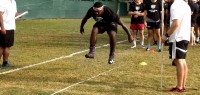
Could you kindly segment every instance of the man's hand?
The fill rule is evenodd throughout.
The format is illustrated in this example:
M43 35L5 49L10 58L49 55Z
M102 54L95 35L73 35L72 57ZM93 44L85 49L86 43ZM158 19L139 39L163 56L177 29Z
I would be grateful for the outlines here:
M167 39L168 41L168 36L167 38L164 34L161 39L162 43L164 43Z
M83 34L84 34L84 28L82 26L80 29L80 33Z
M1 30L1 34L6 35L6 31L5 28L2 28Z
M132 43L133 42L133 38L132 35L128 35L128 39L129 43Z

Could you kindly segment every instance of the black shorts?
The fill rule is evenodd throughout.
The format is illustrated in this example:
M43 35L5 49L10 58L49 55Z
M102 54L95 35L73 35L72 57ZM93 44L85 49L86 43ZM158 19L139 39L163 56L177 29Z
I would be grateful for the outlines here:
M191 22L191 27L194 27L196 24L196 19L195 18L193 19L192 17Z
M172 58L179 59L186 59L187 50L189 41L184 40L177 42L173 43L169 43L169 58L172 59ZM172 46L175 45L174 47Z
M147 29L159 29L160 27L160 22L147 22Z
M117 23L112 22L108 23L104 22L96 22L93 27L98 27L99 31L99 33L104 33L106 30L108 32L113 31L117 32Z
M4 47L10 47L14 45L14 30L6 30L6 35L3 35L1 32L0 35L0 47L6 48Z

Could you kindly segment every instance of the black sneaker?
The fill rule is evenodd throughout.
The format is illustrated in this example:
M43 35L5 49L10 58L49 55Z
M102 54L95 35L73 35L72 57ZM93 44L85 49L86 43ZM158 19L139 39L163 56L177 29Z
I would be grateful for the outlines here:
M150 49L148 48L146 48L146 51L150 51Z
M113 59L109 59L108 62L108 64L113 64L114 62L114 60Z
M195 43L199 44L199 41L195 40Z
M158 49L158 52L161 52L161 49Z
M93 59L94 58L94 54L90 53L89 53L84 56L87 58Z
M113 64L114 62L114 55L110 55L112 56L109 56L108 64Z
M13 67L13 65L9 63L5 64L3 64L2 67Z

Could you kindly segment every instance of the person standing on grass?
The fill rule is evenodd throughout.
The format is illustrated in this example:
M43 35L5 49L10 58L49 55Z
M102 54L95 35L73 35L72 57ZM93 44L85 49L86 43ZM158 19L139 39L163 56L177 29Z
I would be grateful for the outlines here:
M134 40L132 44L131 48L135 48L136 46L136 38L137 40L136 35L138 31L140 34L141 47L144 48L145 48L144 45L144 7L145 9L143 2L142 4L141 0L134 0L132 1L134 2L130 3L129 10L128 14L131 15L131 23L130 28L133 32L132 37L133 35Z
M199 35L200 31L200 0L197 2L197 3L199 7L199 10L197 16L195 28L194 30L195 30L196 39L195 40L196 43L199 43L199 39L200 33Z
M176 67L177 77L177 85L171 89L166 91L169 92L184 92L186 89L186 81L188 74L188 67L186 63L186 57L188 45L190 40L191 30L191 10L189 5L183 0L173 0L170 2L173 2L170 9L170 27L166 34L162 36L162 42L166 41L169 37L169 50L170 58L172 58L173 59L172 64L173 62Z
M128 29L124 23L122 21L119 16L115 13L108 7L104 5L100 2L96 2L87 12L85 16L82 20L80 28L80 33L83 34L84 32L84 28L83 28L85 24L89 18L93 17L94 20L96 20L96 22L93 26L93 27L90 38L90 42L89 53L84 56L87 58L94 58L95 49L95 45L97 41L97 34L101 34L107 31L108 37L109 35L110 43L110 52L109 56L108 63L111 64L114 62L114 55L116 44L117 25L118 24L122 26L122 27L125 31L127 33L129 42L132 42L133 40L133 39Z
M194 28L196 24L196 20L198 15L199 9L199 7L197 3L197 0L192 0L189 4L192 12L191 19L191 36L190 45L192 46L196 44L195 41Z
M0 0L0 59L3 55L3 65L2 63L1 67L7 67L12 66L12 65L8 63L8 59L10 54L10 46L11 48L14 44L14 32L16 28L15 19L13 18L18 15L17 10L16 1L14 0Z
M154 36L154 32L156 35L157 36L153 38L156 39L157 43L157 51L160 52L161 52L161 36L160 32L161 20L162 7L162 3L161 3L157 0L149 0L145 5L145 24L147 25L148 33L147 43L147 47L146 51L149 51L151 47L151 43L152 37Z

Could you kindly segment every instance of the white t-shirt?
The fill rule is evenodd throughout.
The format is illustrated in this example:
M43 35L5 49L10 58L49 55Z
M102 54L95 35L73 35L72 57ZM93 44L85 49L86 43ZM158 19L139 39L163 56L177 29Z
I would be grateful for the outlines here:
M173 20L178 19L179 23L179 25L177 29L172 33L174 34L171 34L169 38L169 42L173 42L177 41L178 42L182 40L185 40L190 41L191 24L191 10L188 4L183 0L174 0L173 4L171 5L170 12L170 27L171 25Z
M0 11L3 12L3 20L4 26L6 30L15 30L16 28L15 19L14 19L17 12L17 10L16 1L14 0L0 0Z

